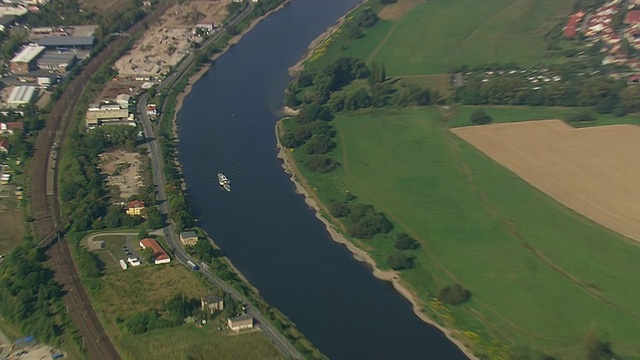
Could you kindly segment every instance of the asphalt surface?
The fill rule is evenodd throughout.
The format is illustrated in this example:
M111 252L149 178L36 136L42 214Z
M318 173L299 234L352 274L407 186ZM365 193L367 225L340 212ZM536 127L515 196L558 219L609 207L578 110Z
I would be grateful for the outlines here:
M200 273L211 283L219 287L232 296L235 300L248 305L246 312L259 323L259 327L263 332L282 353L294 359L304 359L303 355L274 327L270 323L265 316L252 305L244 295L219 278L187 253L179 239L174 226L171 222L161 229L168 244L173 250L175 260L186 266L188 260L200 265ZM165 191L165 178L162 172L163 162L155 130L146 112L148 94L144 94L139 98L137 107L139 121L143 128L144 135L148 142L149 152L154 183L157 189L157 196L158 208L162 214L168 215L169 211L168 203ZM196 59L193 54L189 54L187 58L182 61L175 70L176 71L157 87L158 92L169 88L185 75L185 72ZM252 7L248 6L226 26L233 25L240 21L248 14ZM220 38L224 33L224 28L205 41L203 48Z

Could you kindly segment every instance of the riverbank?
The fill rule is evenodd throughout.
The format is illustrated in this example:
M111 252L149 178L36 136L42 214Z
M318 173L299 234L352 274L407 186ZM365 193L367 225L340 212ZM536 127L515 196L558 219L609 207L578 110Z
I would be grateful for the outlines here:
M214 63L216 59L225 54L229 49L240 41L244 35L251 31L257 24L272 14L279 11L289 4L290 0L285 0L283 3L259 17L255 19L240 33L231 38L224 49L210 58L209 64L202 66L200 70L190 77L186 86L182 92L177 95L175 111L171 118L172 120L172 126L174 138L178 137L176 118L182 107L185 99L191 92L194 84L200 80L209 70Z
M402 281L397 272L392 270L385 271L378 268L376 263L372 257L364 250L358 247L348 240L344 235L334 228L333 224L324 215L330 213L325 205L321 202L299 170L290 150L280 144L280 134L282 130L282 119L276 123L275 132L276 130L277 148L278 152L277 156L282 162L282 167L287 174L291 175L290 179L294 184L296 188L296 192L304 196L306 204L315 211L316 216L324 225L334 241L345 246L352 254L354 259L367 264L371 267L373 276L381 280L391 282L395 290L410 302L411 302L413 311L420 319L431 326L437 328L469 358L473 360L478 359L466 345L456 336L459 332L456 329L447 327L437 323L421 310L423 304L419 297L406 285Z

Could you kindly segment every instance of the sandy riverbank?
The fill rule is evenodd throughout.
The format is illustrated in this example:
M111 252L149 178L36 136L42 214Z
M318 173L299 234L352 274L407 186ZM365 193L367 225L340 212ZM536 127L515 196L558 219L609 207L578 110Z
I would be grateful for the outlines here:
M288 4L290 0L285 0L282 4L259 17L253 20L247 28L243 30L240 34L236 35L230 39L226 47L220 52L214 55L208 65L204 66L195 74L190 78L185 88L176 98L176 105L175 112L172 117L173 130L174 134L174 138L177 138L177 129L176 116L182 108L185 99L191 91L194 84L204 76L208 71L210 67L218 57L222 56L229 48L237 44L245 34L252 30L257 24L272 14L284 8Z
M352 254L355 259L359 261L367 264L371 267L373 276L381 280L391 282L395 289L404 297L411 302L414 313L424 322L441 330L447 337L452 342L468 357L474 360L478 359L471 351L456 335L460 335L457 330L445 327L437 323L421 310L422 304L422 300L410 289L402 282L398 272L390 270L384 271L378 268L376 263L366 251L359 248L347 239L343 234L336 230L329 220L322 215L329 213L328 210L319 200L316 194L309 190L311 187L301 174L292 156L291 151L280 144L279 135L282 119L276 125L276 133L278 154L277 157L282 160L282 167L287 174L291 175L290 179L294 184L296 188L296 192L304 196L306 204L315 211L317 217L325 226L334 241L345 246Z

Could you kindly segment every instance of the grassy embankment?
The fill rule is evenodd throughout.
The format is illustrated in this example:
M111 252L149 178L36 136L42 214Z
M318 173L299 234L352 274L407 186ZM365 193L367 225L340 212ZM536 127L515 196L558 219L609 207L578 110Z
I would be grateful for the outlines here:
M638 246L574 213L527 184L449 132L440 114L434 109L406 109L408 110L364 111L339 116L332 122L338 131L339 146L332 153L342 166L329 175L302 171L323 202L343 199L346 189L356 195L359 202L372 204L394 222L397 232L406 232L420 241L421 248L410 253L416 258L416 267L402 272L402 278L420 297L424 304L424 310L440 323L465 331L463 338L473 344L478 333L481 348L487 353L499 354L503 345L536 349L564 358L579 358L583 352L582 339L591 328L608 337L618 352L629 358L640 355L635 335L640 327L640 308L634 300L640 290L629 286L638 270L635 260L640 254ZM447 309L432 301L440 286L458 281L473 292L472 300L464 305ZM386 269L386 255L393 251L392 235L377 235L370 241L354 241L369 252L381 268ZM301 164L305 157L304 151L295 151L294 156Z
M154 308L162 309L164 303L175 294L183 294L189 298L199 298L215 291L214 287L179 264L175 263L155 266L144 266L121 271L114 259L105 259L108 266L100 279L100 286L88 293L105 329L124 359L150 359L160 356L164 358L183 358L188 355L193 359L208 359L211 353L222 359L281 359L282 355L278 351L261 332L257 331L247 333L235 334L217 328L224 325L226 318L232 315L229 308L221 314L212 322L199 329L192 324L166 329L158 329L142 334L125 334L117 324L120 319L127 319L134 315ZM109 235L99 238L107 242L106 247L118 255L122 252L123 236Z

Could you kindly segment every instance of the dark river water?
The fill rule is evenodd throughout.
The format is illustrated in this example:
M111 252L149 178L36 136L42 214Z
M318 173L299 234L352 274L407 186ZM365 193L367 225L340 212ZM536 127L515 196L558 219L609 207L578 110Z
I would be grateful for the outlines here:
M375 279L367 266L354 260L346 248L333 242L324 227L294 188L276 156L274 125L278 118L277 112L283 105L283 92L290 79L286 72L305 52L309 43L357 4L359 0L293 0L289 5L260 23L227 53L219 58L206 76L196 83L178 116L180 144L179 150L190 197L201 225L225 251L229 258L270 303L286 314L321 351L332 359L465 359L464 355L438 330L420 321L411 310L411 305L387 283ZM232 193L227 193L217 185L217 171L223 171L232 181Z

